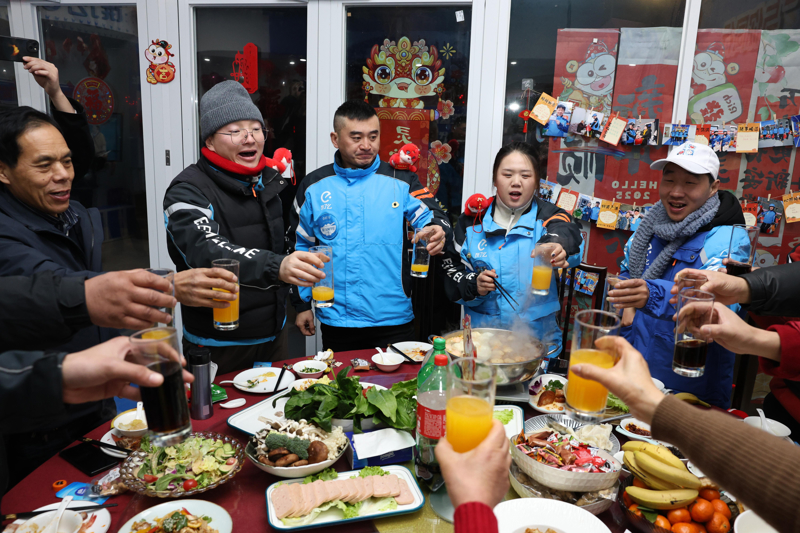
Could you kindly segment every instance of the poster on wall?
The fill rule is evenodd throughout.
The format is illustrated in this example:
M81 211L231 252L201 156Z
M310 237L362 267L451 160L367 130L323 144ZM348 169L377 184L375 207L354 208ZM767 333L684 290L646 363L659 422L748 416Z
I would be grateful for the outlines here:
M600 29L559 29L556 52L553 94L559 101L571 101L578 107L597 110L606 115L611 112L617 61L617 49L619 41L619 30Z
M800 30L775 30L761 32L761 40L753 83L753 94L751 102L754 114L753 119L757 121L764 121L787 118L800 112L800 102L793 96L800 87Z

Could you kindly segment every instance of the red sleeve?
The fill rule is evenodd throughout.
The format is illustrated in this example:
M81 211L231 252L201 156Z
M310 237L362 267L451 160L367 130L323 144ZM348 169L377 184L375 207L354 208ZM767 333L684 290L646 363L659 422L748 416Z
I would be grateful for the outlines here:
M781 362L778 363L769 359L759 358L762 372L781 379L785 379L793 381L800 381L800 321L789 322L785 325L773 325L768 328L769 331L774 331L779 334L781 345Z
M455 512L454 519L455 533L497 533L498 529L497 520L491 508L483 503L477 502L470 502L459 505Z

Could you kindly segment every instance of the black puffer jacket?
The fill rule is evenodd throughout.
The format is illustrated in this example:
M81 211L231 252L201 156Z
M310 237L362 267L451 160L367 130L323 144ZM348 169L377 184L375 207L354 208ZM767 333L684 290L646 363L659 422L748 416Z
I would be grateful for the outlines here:
M795 262L788 264L758 269L741 277L747 281L751 291L751 299L747 309L754 313L765 315L793 317L800 317L800 263Z
M189 166L174 179L167 191L163 203L170 256L179 271L195 268L210 268L214 259L237 259L240 263L240 326L234 331L219 331L213 328L212 309L182 306L182 313L187 339L195 343L199 339L213 339L219 341L250 341L272 337L281 331L285 318L289 288L278 279L280 265L285 256L286 244L279 192L286 186L286 180L271 168L265 168L260 178L253 183L244 181L250 177L233 175L215 168L202 155L197 164Z

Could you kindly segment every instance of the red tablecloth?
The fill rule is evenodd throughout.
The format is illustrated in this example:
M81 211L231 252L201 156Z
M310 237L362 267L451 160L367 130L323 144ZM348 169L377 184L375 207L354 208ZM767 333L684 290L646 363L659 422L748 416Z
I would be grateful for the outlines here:
M234 522L234 532L274 531L268 524L265 493L268 486L281 480L262 471L246 459L241 471L229 482L217 488L201 494L196 498L214 502L227 510ZM87 482L91 479L56 455L42 465L5 495L2 500L1 514L27 511L60 501L51 488L54 481L62 479L72 482ZM222 409L215 403L214 416L206 420L192 420L193 431L212 431L234 437L244 444L250 437L228 426L227 419L232 415L270 397L266 395L242 392L231 385L225 385L229 399L246 398L247 404L239 409ZM168 500L147 497L129 492L109 499L107 503L117 503L118 507L109 508L112 520L109 532L117 532L122 525L141 511ZM404 362L395 372L387 374L376 370L356 373L365 381L389 387L394 383L415 377L420 366ZM615 533L623 533L626 519L616 505L599 517ZM327 527L326 531L346 533L377 532L373 522L365 521L350 524L345 527ZM353 357L368 359L374 354L374 350L337 353L336 359L344 364L337 371L347 365ZM99 440L109 429L109 425L105 424L86 435L91 438ZM343 457L334 466L339 471L351 470L349 465ZM215 382L233 378L238 372L216 377ZM525 418L536 415L526 404ZM304 359L295 359L283 362L291 364Z

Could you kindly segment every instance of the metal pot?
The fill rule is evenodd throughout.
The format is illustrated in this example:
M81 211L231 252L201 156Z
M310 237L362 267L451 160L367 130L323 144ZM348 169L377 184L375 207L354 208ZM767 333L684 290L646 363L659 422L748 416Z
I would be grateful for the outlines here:
M528 381L541 373L541 369L542 359L552 356L558 348L554 345L548 346L548 350L545 349L545 345L536 339L532 339L538 348L531 358L525 361L510 363L492 363L497 369L497 385L512 385ZM472 332L514 334L511 330L500 329L496 328L473 328ZM446 340L457 336L463 336L463 330L458 330L442 335ZM448 352L448 354L451 358L458 357L458 355ZM433 336L430 336L428 342L433 343Z

